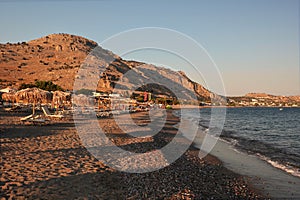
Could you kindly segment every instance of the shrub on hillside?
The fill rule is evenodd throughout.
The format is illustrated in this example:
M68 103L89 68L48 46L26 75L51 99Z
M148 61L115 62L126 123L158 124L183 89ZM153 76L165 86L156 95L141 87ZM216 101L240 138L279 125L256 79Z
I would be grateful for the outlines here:
M88 96L93 94L94 90L91 90L82 88L82 89L77 90L75 93L76 94L83 94Z
M42 81L36 80L34 84L30 83L31 84L22 83L20 87L19 86L19 90L23 89L36 87L44 90L50 91L54 91L58 90L63 91L63 87L62 89L59 85L55 84L51 81Z

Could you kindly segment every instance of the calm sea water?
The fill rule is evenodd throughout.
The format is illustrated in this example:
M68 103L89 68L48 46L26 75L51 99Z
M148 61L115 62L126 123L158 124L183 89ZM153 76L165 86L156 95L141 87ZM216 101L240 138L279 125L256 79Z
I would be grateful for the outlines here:
M278 108L260 108L252 107L248 108L227 108L225 124L220 138L231 143L237 150L246 152L249 154L255 154L257 155L271 164L275 167L280 168L296 176L300 176L300 108L283 108L282 110ZM209 124L211 109L209 108L200 109L200 127L208 128ZM197 117L199 114L191 109L189 111L191 115Z

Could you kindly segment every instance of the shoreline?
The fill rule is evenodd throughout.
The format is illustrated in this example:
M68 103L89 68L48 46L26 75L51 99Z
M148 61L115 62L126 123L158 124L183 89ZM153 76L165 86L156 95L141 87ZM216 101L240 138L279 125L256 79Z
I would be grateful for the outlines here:
M43 126L22 125L19 121L20 117L27 114L1 112L1 145L2 155L1 196L5 197L26 198L53 198L57 199L72 198L119 199L151 199L155 198L178 199L193 199L224 198L231 199L235 198L244 199L265 198L262 194L250 185L246 176L242 176L224 167L218 158L208 154L203 160L198 157L199 150L191 146L178 160L166 167L153 172L138 174L126 173L115 170L95 159L82 145L71 120L59 121ZM167 125L165 125L161 132L154 136L152 141L144 141L126 136L113 124L113 119L99 119L99 123L104 129L109 131L108 136L114 140L115 144L133 152L142 152L146 149L151 150L160 148L169 142L178 131L173 126L178 123L178 118L167 111L168 116ZM130 114L137 123L144 123L148 120L144 113Z
M213 149L210 154L220 159L224 166L229 169L243 176L249 177L249 180L255 189L259 189L263 194L267 194L270 198L295 199L300 199L300 191L298 191L298 187L300 184L300 178L286 172L281 169L275 167L266 161L262 159L255 155L250 155L243 152L237 150L228 143L224 141L219 140ZM200 149L202 145L199 143L195 143L195 146Z
M196 108L200 109L203 108L300 108L300 106L205 106L189 105L172 105L172 107L174 110L183 109L189 109Z
M207 134L207 141L217 141L213 149L208 153L217 157L223 163L226 168L243 176L249 177L249 181L255 187L253 188L259 189L265 194L272 198L279 198L300 199L300 192L297 187L300 185L300 178L278 167L274 166L274 163L271 163L263 159L257 155L251 155L237 149L229 142L220 138L216 138ZM183 135L191 141L192 140L196 148L201 149L201 144L203 143L205 132L202 132L200 128L195 138L191 138L193 137L188 134ZM191 127L186 126L185 129L189 129Z

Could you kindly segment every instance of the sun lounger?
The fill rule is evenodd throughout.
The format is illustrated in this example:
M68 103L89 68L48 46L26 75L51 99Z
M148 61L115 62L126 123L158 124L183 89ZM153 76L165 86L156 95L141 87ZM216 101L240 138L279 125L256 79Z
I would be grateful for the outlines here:
M15 111L19 109L21 109L21 107L20 106L16 106L14 107L8 108L4 108L5 111Z
M40 118L32 118L27 121L31 122L36 125L36 124L39 125L46 123L47 120Z
M41 119L41 115L39 115L31 114L31 115L24 117L20 119L22 121L20 122L27 123L33 123L35 125L41 125L47 123L45 122L49 120L42 118Z
M51 114L47 107L43 106L42 109L46 117L55 118L62 118L65 116L63 115L59 115L61 114L55 115L56 114Z
M32 113L31 115L24 117L23 117L19 120L24 121L30 120L29 119L34 117L34 115Z

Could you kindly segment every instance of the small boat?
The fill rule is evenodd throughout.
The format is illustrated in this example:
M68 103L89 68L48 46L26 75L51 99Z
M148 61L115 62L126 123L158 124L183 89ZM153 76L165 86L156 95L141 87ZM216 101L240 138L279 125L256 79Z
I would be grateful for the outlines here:
M284 110L282 109L284 108L279 108L280 111Z

